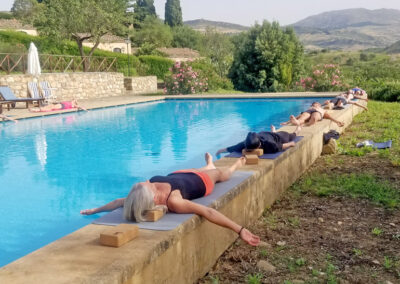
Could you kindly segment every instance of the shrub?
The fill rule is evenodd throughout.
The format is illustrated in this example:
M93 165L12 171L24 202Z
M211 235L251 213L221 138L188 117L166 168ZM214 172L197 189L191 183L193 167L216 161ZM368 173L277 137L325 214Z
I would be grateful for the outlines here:
M190 63L190 64L194 70L199 72L203 74L207 74L208 82L208 89L211 90L225 89L226 90L233 90L233 85L231 81L227 78L223 77L220 77L215 70L213 65L203 58L202 60L198 60L191 62Z
M394 82L374 83L376 84L367 85L365 88L369 96L369 98L376 100L392 102L400 102L400 81L392 81Z
M139 68L139 74L145 76L150 75L154 75L161 79L164 78L173 64L173 61L169 59L162 57L149 55L145 55L143 56L139 56L140 65Z
M150 43L144 43L137 51L135 54L136 56L151 55L163 57L167 57L167 54L164 53L158 50L156 46Z
M291 27L282 29L277 22L270 23L265 20L261 26L257 24L247 32L241 34L235 38L235 48L233 64L230 70L230 77L236 89L245 91L272 92L288 89L294 82L298 80L303 69L303 47Z
M188 64L183 62L176 62L170 70L172 74L165 77L165 85L164 92L170 95L175 95L192 94L199 93L203 92L207 90L207 78L203 77L201 73L194 71L192 67Z
M343 77L340 70L338 65L332 64L325 64L323 65L318 65L313 67L313 71L311 75L305 78L301 78L299 82L296 82L296 85L301 87L305 90L322 91L332 91L341 90L348 87L343 83Z

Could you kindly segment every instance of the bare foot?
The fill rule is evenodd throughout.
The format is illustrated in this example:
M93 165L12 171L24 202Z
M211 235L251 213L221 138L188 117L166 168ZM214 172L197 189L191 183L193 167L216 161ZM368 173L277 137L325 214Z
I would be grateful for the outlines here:
M293 114L292 116L291 114L290 118L290 122L295 125L298 126L300 126L300 123Z
M285 122L280 123L280 125L287 125L291 122L289 121Z
M276 129L274 125L272 125L270 126L271 132L275 133L276 131Z
M205 159L207 166L205 166L209 169L216 169L216 168L213 162L213 158L211 154L207 152L206 154L205 152Z
M82 210L81 209L80 214L85 215L91 215L96 213L95 210L96 209L84 209L86 210Z
M237 162L238 164L238 168L244 166L246 163L246 157L243 156L239 158Z

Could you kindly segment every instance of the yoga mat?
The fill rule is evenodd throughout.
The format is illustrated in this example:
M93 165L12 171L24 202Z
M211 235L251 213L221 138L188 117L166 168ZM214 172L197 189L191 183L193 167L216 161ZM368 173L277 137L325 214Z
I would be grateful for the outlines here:
M274 159L278 157L284 152L287 150L287 149L285 150L280 152L268 154L265 154L261 156L258 157L261 159ZM228 157L237 158L242 157L242 153L238 152L233 152L229 154L224 157ZM296 136L296 138L294 140L296 143L302 139L304 137L302 136Z
M92 222L93 224L108 225L117 225L123 223L130 224L134 224L143 229L156 230L162 231L171 230L175 228L193 216L195 214L185 214L167 213L164 217L159 220L155 222L144 222L138 223L124 220L122 215L123 213L123 208L119 208L97 219ZM211 205L213 202L228 192L233 188L241 183L253 174L253 172L236 171L229 180L221 183L217 183L213 191L210 195L198 199L192 200L193 202L207 206Z
M381 149L391 148L392 144L392 140L389 140L385 142L375 142L371 140L365 140L367 141L362 141L364 142L357 143L356 147L358 147L358 148L366 146L366 147L371 146L374 148Z

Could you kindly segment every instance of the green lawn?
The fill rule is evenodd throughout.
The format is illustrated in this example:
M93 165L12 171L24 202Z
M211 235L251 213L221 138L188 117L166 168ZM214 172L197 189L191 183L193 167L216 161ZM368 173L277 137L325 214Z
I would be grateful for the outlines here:
M346 130L346 134L339 141L340 147L340 151L344 154L356 156L363 156L373 151L377 151L368 147L360 148L356 148L356 143L366 140L372 140L376 142L383 142L392 139L392 149L383 150L379 150L380 156L389 159L393 165L400 166L400 147L399 143L400 139L400 103L392 103L373 101L369 101L368 105L369 111L363 113L355 117L351 126Z

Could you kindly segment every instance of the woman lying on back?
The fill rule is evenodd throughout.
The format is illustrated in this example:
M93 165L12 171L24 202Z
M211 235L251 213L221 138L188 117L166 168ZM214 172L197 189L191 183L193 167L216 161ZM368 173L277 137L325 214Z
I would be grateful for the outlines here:
M87 111L88 110L80 106L76 100L71 100L73 101L65 101L58 103L52 103L45 106L39 107L30 108L29 111L34 112L44 112L61 110L74 109L83 110Z
M226 167L216 168L210 154L206 153L205 157L207 165L199 169L191 169L174 172L166 176L156 176L147 181L135 184L126 198L119 198L103 206L98 208L82 210L80 213L84 215L89 215L105 211L110 211L123 206L123 214L125 219L139 222L146 221L145 218L146 211L154 209L157 206L166 206L169 211L177 213L192 213L197 214L216 224L230 229L238 233L240 237L250 245L257 246L261 239L216 210L193 202L190 200L209 195L213 190L215 183L229 180L233 172L245 164L245 157L238 159L231 167Z

